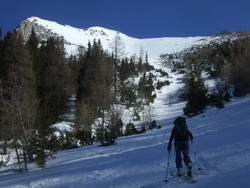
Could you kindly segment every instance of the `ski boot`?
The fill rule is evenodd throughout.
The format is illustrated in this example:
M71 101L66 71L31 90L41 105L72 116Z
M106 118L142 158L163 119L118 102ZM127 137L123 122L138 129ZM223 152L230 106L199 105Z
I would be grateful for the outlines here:
M188 163L187 165L188 171L187 169L187 174L189 177L193 177L192 174L192 163Z
M179 167L177 170L177 176L181 177L183 173L182 172L182 167Z

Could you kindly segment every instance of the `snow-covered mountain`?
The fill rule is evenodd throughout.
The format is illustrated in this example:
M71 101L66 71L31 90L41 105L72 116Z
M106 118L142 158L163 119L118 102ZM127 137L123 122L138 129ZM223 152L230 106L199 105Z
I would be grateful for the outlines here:
M138 55L142 50L148 53L150 63L154 63L158 59L160 54L170 54L182 51L182 50L187 49L195 45L202 45L210 43L212 41L221 41L223 37L219 36L191 37L180 38L182 37L172 37L156 38L142 39L134 38L120 32L99 27L92 27L85 29L81 29L72 27L68 25L62 25L55 22L51 21L44 20L37 17L31 17L21 22L17 29L17 31L21 32L26 41L29 37L33 28L40 41L41 40L45 40L51 36L63 37L65 41L65 47L66 51L69 55L76 53L79 46L87 47L88 41L92 42L95 38L96 40L100 39L104 49L111 51L110 44L118 33L125 45L125 51L128 56L136 54Z

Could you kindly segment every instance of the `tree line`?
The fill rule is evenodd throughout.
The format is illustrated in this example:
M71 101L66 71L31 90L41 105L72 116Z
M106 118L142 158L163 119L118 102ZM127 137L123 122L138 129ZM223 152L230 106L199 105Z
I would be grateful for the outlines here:
M160 89L164 85L171 84L168 82L154 82L157 78L150 72L155 68L149 64L147 58L147 54L138 58L135 56L128 58L122 55L124 46L118 34L111 45L113 52L109 53L102 48L101 42L96 40L89 42L87 47L79 47L77 55L66 57L63 38L50 38L45 41L39 41L32 30L29 40L25 42L22 37L18 32L8 32L2 40L2 33L0 39L0 139L2 154L7 155L10 150L15 152L20 171L28 171L28 162L36 162L40 168L46 168L46 160L59 150L77 147L80 145L89 145L96 141L104 141L105 134L109 133L111 137L116 138L124 135L137 134L144 131L152 125L152 118L148 118L141 130L136 129L132 121L124 126L124 118L128 118L123 112L127 110L132 111L132 120L141 120L140 113L147 106L154 101L156 88ZM75 117L73 120L73 131L69 132L62 132L55 127L54 124L66 119L70 110L69 99L75 96ZM140 78L138 83L132 82L135 77ZM162 70L158 70L162 75L167 76ZM4 161L1 161L1 165L4 165Z
M220 108L224 108L224 103L230 101L230 97L243 97L250 93L250 58L249 54L250 46L250 41L249 32L242 32L234 34L229 34L233 38L238 37L234 41L230 38L220 43L214 42L204 46L195 47L191 49L183 54L170 55L166 54L161 56L162 60L170 67L171 67L173 72L184 73L184 79L185 87L180 97L188 102L183 110L185 115L189 116L193 116L201 113L210 105ZM205 83L204 74L208 78L215 80L215 86L211 91Z
M60 120L63 115L66 112L67 102L70 92L67 86L70 81L67 77L70 73L70 69L67 65L67 61L65 57L63 41L59 39L52 38L40 44L33 32L30 38L25 44L20 34L8 32L0 44L0 109L1 113L0 118L0 132L3 154L7 153L9 147L15 151L20 170L24 168L27 172L27 162L35 160L40 168L45 167L46 158L50 156L57 150L58 146L55 140L57 140L55 133L55 129L52 125Z

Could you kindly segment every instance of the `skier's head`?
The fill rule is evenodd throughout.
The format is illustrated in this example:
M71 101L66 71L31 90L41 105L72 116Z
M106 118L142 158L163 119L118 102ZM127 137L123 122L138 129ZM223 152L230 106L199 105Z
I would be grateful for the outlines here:
M180 116L176 118L174 122L174 124L175 126L181 124L186 124L186 120L185 117L182 117Z

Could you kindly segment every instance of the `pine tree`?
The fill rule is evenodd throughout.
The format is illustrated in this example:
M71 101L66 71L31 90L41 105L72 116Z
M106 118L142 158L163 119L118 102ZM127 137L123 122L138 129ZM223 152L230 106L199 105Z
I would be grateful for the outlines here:
M9 64L10 60L10 56L9 58L7 50L8 51L9 51L11 47L10 46L12 34L11 32L8 32L4 38L5 39L1 42L0 51L0 57L1 55L0 62L0 79L4 81L8 74L8 71L10 63Z
M101 135L102 134L104 134L105 126L107 123L107 114L109 111L112 104L114 104L114 78L112 61L108 55L103 50L100 40L96 42L94 39L93 46L89 43L84 60L84 64L81 67L80 73L78 79L78 90L77 94L78 102L78 106L84 106L85 112L81 111L82 108L78 108L79 110L77 113L79 118L82 117L81 120L89 120L82 123L78 122L78 125L86 126L90 126L89 123L93 122L98 116L102 121L97 125L100 126L99 131ZM93 115L87 115L91 113ZM102 138L100 135L98 137ZM89 116L85 118L85 116ZM91 117L91 119L88 118Z
M126 136L131 135L138 134L139 133L135 127L135 125L131 122L127 124L126 127L125 134Z
M187 97L187 103L185 108L184 109L184 114L189 116L193 116L198 114L202 112L205 108L207 104L207 91L208 91L206 87L203 79L201 76L195 77L194 73L191 73L190 77L187 81L186 83Z
M1 90L0 107L0 138L2 142L3 140L3 150L4 154L7 154L7 141L12 138L11 137L8 133L9 133L9 130L7 125L6 114L7 113L5 109L4 101L6 97L6 95L4 95L6 86L5 82L6 82L9 72L9 67L10 63L9 52L11 42L12 34L13 33L8 32L4 38L4 39L0 44L0 86Z
M32 59L30 55L28 50L24 44L22 37L16 33L7 35L10 37L5 41L4 54L3 61L8 64L8 70L6 75L2 81L1 92L1 101L2 105L1 111L5 116L4 120L5 129L8 133L4 139L11 139L15 150L20 170L24 168L27 172L27 169L28 156L30 152L29 142L34 128L36 116L36 107L37 101L35 89L35 75L33 70ZM22 167L22 159L24 162L24 167Z
M66 65L66 61L63 41L59 39L49 38L47 42L41 46L40 53L39 62L38 83L38 95L41 100L40 105L42 109L43 104L48 105L51 110L51 119L53 119L51 123L54 123L60 120L60 116L66 112L67 108L67 104L69 95L66 89L67 78L66 77L68 68Z
M140 79L138 86L138 92L140 97L144 99L146 99L146 104L150 104L148 103L153 102L156 96L156 95L152 93L155 91L155 88L153 84L153 74L150 72L148 75L144 72L143 76Z
M120 82L123 83L124 83L124 82L129 76L129 69L128 60L129 59L125 58L121 60L121 62L119 70L119 74Z
M121 94L120 101L126 104L127 108L128 107L134 106L132 105L136 103L136 90L133 88L137 87L132 82L128 80L129 81L124 82L121 86L120 90Z
M39 167L44 168L46 165L46 159L58 150L58 141L55 135L55 129L52 125L61 120L61 118L67 109L67 104L69 96L66 89L67 77L66 78L68 68L66 65L66 61L65 57L64 46L62 40L50 38L40 46L39 55L35 67L37 79L37 94L39 98L38 115L36 126L36 131L34 135L32 143L36 145L34 153L37 155L36 161Z

